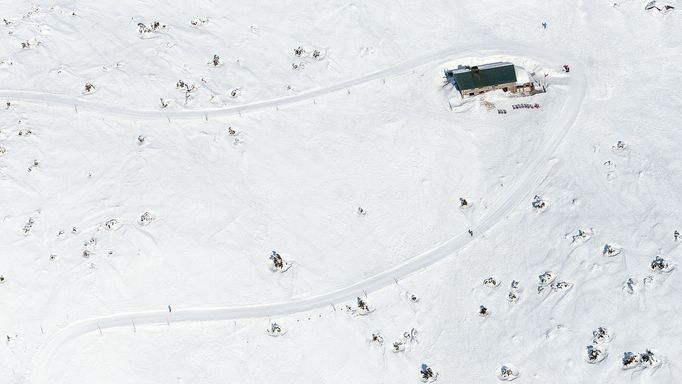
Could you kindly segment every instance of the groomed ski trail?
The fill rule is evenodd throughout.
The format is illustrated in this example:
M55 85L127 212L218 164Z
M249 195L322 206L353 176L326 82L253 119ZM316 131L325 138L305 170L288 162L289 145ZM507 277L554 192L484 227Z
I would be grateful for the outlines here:
M575 123L586 92L586 80L577 63L573 62L574 69L569 78L570 91L565 102L556 113L556 119L546 127L547 137L528 162L526 168L512 182L505 198L493 203L490 209L472 229L477 236L471 237L466 231L423 253L382 272L345 287L320 295L276 303L226 307L176 309L169 313L167 309L149 311L122 313L85 319L70 324L53 335L32 358L27 382L33 384L47 384L51 382L48 374L51 358L61 346L82 335L95 331L124 326L164 324L168 322L179 322L240 319L285 315L306 311L336 303L352 300L363 291L372 292L394 283L394 278L401 278L457 253L481 234L490 230L519 204L525 203L529 205L535 188L541 184L553 167L550 157L561 143ZM185 119L235 114L294 103L401 72L431 62L443 62L452 57L481 56L499 54L514 55L527 57L534 52L540 57L548 58L547 51L518 45L514 48L499 50L492 49L482 51L479 46L468 50L458 49L443 50L415 59L406 61L396 66L327 87L305 92L299 95L217 110L168 113L161 111L135 111L92 104L79 104L90 111L144 119L171 118L181 118ZM39 93L28 93L25 101L52 102L72 107L72 100L56 95L54 100ZM565 62L567 58L563 55L554 55L553 63ZM5 96L14 91L0 91L0 96Z
M385 69L379 70L345 81L324 87L303 91L295 95L276 98L245 104L220 108L208 109L175 111L157 110L138 110L113 104L109 105L91 102L83 98L71 97L65 95L26 90L0 90L0 97L12 101L18 101L39 104L58 106L84 112L142 120L174 120L205 119L237 115L285 106L309 100L387 77L403 73L425 64L443 62L454 56L460 57L471 56L489 56L497 54L512 54L511 50L502 50L489 46L482 45L474 48L449 48L438 51L416 58L404 61L394 66ZM532 51L520 49L518 56L526 56ZM536 50L539 57L543 57L542 51Z

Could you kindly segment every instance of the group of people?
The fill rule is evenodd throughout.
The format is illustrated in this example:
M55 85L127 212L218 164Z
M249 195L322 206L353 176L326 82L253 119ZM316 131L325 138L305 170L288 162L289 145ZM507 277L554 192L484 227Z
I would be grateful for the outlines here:
M540 107L541 106L537 103L533 104L513 104L512 107L514 109L539 109Z
M272 256L271 254L270 259L275 267L280 269L284 267L284 262L282 258L276 251L272 251Z
M532 207L537 209L541 209L545 207L545 203L540 196L536 195L535 196L532 203Z
M420 372L424 381L435 378L434 377L434 373L432 369L426 364L422 363Z
M359 297L357 297L357 304L358 308L363 309L361 310L369 311L369 308L366 302Z

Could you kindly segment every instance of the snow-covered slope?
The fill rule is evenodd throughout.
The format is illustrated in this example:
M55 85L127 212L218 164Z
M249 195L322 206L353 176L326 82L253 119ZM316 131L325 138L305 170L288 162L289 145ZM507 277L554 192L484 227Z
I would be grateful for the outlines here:
M3 3L0 48L0 98L10 104L0 114L0 333L7 337L0 350L0 383L322 382L331 383L418 382L420 364L428 363L444 382L498 382L501 366L513 367L517 382L588 382L676 383L681 379L682 341L678 260L682 256L673 232L682 229L679 93L682 36L679 12L645 13L644 2L433 2L309 3L136 2ZM512 61L546 84L549 92L529 97L496 93L462 100L450 86L443 87L442 69L501 60ZM650 348L656 363L623 369L624 352L643 353ZM268 269L273 249L293 266L282 274ZM364 316L344 308L363 297L374 311ZM281 338L267 335L272 321L287 331ZM601 352L595 364L588 362L587 345ZM605 326L609 336L593 342L593 331ZM656 256L664 258L665 271L650 268ZM543 209L532 208L535 195L546 203ZM403 341L402 351L392 354L393 341ZM460 209L460 197L468 199L471 208ZM539 104L539 108L513 108L519 104ZM379 332L384 344L370 341ZM483 284L491 276L499 285Z

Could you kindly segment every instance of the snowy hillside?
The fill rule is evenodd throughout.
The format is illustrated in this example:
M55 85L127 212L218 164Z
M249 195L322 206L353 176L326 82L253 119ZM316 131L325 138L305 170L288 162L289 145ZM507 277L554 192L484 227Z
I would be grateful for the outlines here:
M481 1L343 2L97 1L56 0L42 3L4 1L0 10L0 275L0 384L146 383L419 383L425 363L440 383L492 383L511 379L516 383L678 383L682 381L682 293L679 268L682 255L682 126L681 121L682 9L644 11L648 1ZM499 61L514 62L518 73L546 86L547 92L530 96L496 91L464 99L444 78L442 70Z

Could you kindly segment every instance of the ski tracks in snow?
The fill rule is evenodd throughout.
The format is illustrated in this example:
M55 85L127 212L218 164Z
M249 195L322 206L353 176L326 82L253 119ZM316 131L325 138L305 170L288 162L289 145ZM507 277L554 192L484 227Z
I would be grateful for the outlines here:
M280 97L251 103L220 108L178 111L154 110L140 110L123 106L102 104L88 101L81 98L58 94L26 90L0 90L0 98L25 102L60 106L82 112L87 112L142 120L191 119L205 119L215 117L231 116L281 107L305 101L370 82L409 71L418 66L433 63L444 62L449 58L471 56L489 56L497 54L511 54L509 50L499 49L492 45L480 45L469 49L461 48L449 48L430 53L426 55L404 61L394 66L373 72L345 81L319 88L303 91L295 95ZM530 50L521 49L517 50L526 54L536 50L539 57L547 57L544 53L536 49Z
M394 278L402 278L458 252L481 234L490 230L520 203L530 203L534 190L549 174L553 166L551 156L569 132L579 114L586 88L586 79L573 61L576 71L572 71L569 80L570 91L565 101L554 113L555 119L545 127L546 137L523 170L510 185L506 196L491 205L489 211L472 228L475 237L464 232L420 254L382 272L345 287L319 295L285 302L227 307L176 309L170 312L166 309L151 311L123 313L84 319L70 324L51 336L31 360L28 382L34 384L45 384L51 382L48 373L52 356L62 345L86 333L109 328L137 325L165 324L169 322L180 322L252 318L276 316L297 313L353 299L362 291L369 292L377 290L394 283ZM481 56L500 54L526 56L534 54L538 58L550 59L556 64L567 60L563 54L549 57L546 50L515 44L502 49L491 47L473 47L469 49L445 49L403 62L395 66L326 87L308 91L296 95L222 109L171 112L134 110L121 107L94 104L58 95L26 91L0 91L0 97L39 103L57 104L71 108L74 104L84 111L141 119L189 119L232 115L292 104L407 71L424 64L443 62L454 57ZM496 45L506 47L502 42Z

